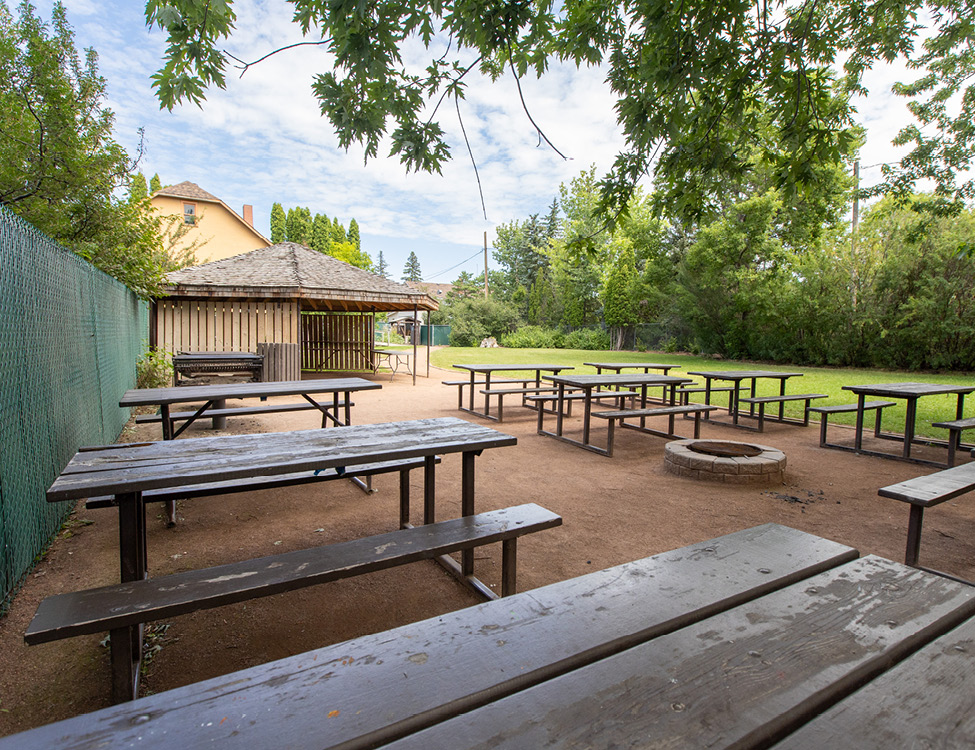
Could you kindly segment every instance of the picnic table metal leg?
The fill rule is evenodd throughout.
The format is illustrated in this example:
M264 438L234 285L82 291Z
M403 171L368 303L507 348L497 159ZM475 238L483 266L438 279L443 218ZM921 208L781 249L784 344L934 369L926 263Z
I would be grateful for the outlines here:
M503 597L515 594L517 589L516 580L517 538L502 540L502 585L501 596Z
M779 422L784 421L784 408L785 402L780 402L779 405L778 418ZM786 379L782 378L780 381L780 396L785 396L786 384ZM808 423L808 419L805 420L804 425L805 427ZM805 405L808 407L808 400ZM805 416L808 417L808 412Z
M490 396L486 393L484 396L484 412L485 416L489 416L490 412ZM491 386L491 372L489 371L485 373L485 390L490 392Z
M916 416L916 408L917 398L908 398L905 421L905 427L903 456L905 459L910 458L911 448L914 439Z
M474 468L476 456L474 452L466 451L462 455L462 515L472 517L475 513L474 490L475 481ZM470 548L462 551L461 569L464 576L472 576L474 567L474 550Z
M469 399L469 409L472 413L474 411L475 393L475 372L472 370L470 373L470 386Z
M907 541L905 564L912 567L917 567L919 558L924 507L920 505L911 504Z
M585 389L583 424L583 443L586 445L590 445L590 436L592 405L591 396L592 398L592 388L590 387Z
M215 416L211 418L211 427L215 430L222 430L226 429L227 423L227 416ZM214 401L214 409L226 409L226 399L218 399Z
M430 524L435 522L435 478L436 460L435 456L427 456L424 460L424 467L423 471L424 481L424 524Z
M862 449L863 425L864 416L865 394L858 394L857 412L855 430L855 451L859 453Z
M141 580L147 577L146 530L145 507L141 493L124 493L116 496L119 524L120 578L122 582ZM112 673L112 699L116 704L137 698L139 672L141 660L143 629L142 624L111 630L110 635L111 667Z
M563 432L565 397L565 388L564 383L558 383L558 406L556 420L556 436L562 436Z
M410 470L406 469L400 471L400 491L399 495L400 503L400 528L403 529L408 527L410 523L410 506L411 502L410 491Z

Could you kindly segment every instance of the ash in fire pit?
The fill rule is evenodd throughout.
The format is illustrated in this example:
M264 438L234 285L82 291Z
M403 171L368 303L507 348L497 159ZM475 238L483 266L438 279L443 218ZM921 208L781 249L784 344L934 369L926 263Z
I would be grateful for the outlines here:
M689 442L687 447L694 452L713 456L726 457L752 457L760 455L763 451L760 447L750 444L727 441L714 441L697 440Z
M772 485L785 481L786 455L773 447L730 441L689 439L670 442L665 446L665 469L682 477L740 484L759 484Z

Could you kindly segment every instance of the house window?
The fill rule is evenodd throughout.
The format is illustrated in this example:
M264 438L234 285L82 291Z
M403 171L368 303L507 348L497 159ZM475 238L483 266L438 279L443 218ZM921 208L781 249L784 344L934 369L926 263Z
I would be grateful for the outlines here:
M196 204L192 203L184 203L183 205L184 225L195 226L197 217L196 214Z

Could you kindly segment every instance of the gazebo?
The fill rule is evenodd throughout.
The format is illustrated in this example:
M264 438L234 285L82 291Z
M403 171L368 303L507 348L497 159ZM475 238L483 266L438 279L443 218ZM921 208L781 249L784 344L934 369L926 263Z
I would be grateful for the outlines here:
M373 370L375 358L374 312L438 310L438 302L424 293L293 242L285 242L198 266L185 268L168 274L167 296L154 301L150 321L150 343L171 352L241 351L277 350L292 358L293 371L354 371Z

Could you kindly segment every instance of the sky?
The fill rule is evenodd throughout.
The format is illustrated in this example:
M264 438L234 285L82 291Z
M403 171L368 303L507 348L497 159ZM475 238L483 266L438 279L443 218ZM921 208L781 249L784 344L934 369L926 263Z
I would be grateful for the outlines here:
M107 81L106 106L115 112L115 138L132 156L138 152L142 128L144 149L139 168L148 178L157 173L164 186L190 180L241 214L244 203L253 206L255 227L268 238L271 204L306 207L347 224L354 218L359 225L362 247L376 262L381 251L392 278L399 279L410 252L416 252L425 281L451 282L463 271L482 273L484 234L490 247L498 225L546 213L561 185L595 164L598 176L607 172L624 143L613 110L614 99L601 71L555 64L541 81L529 75L521 83L531 116L566 159L544 144L523 110L515 82L510 75L494 83L476 78L460 105L462 120L477 166L476 173L452 103L439 113L454 157L439 174L408 173L397 159L381 156L364 163L362 147L340 148L310 89L314 74L330 69L328 56L322 48L309 46L275 55L239 76L240 70L228 69L226 90L210 89L202 108L184 103L170 112L159 108L149 77L162 65L166 37L158 30L146 28L142 0L64 0L78 49L93 47L99 55L99 71ZM868 140L860 154L862 186L880 181L879 164L895 160L891 138L910 119L903 100L890 93L890 84L904 76L897 67L872 72L866 82L871 96L857 102L859 121L867 128ZM243 60L252 61L279 47L301 41L300 29L291 23L290 5L281 0L235 0L236 34L221 47ZM51 0L36 0L40 18L50 20Z

